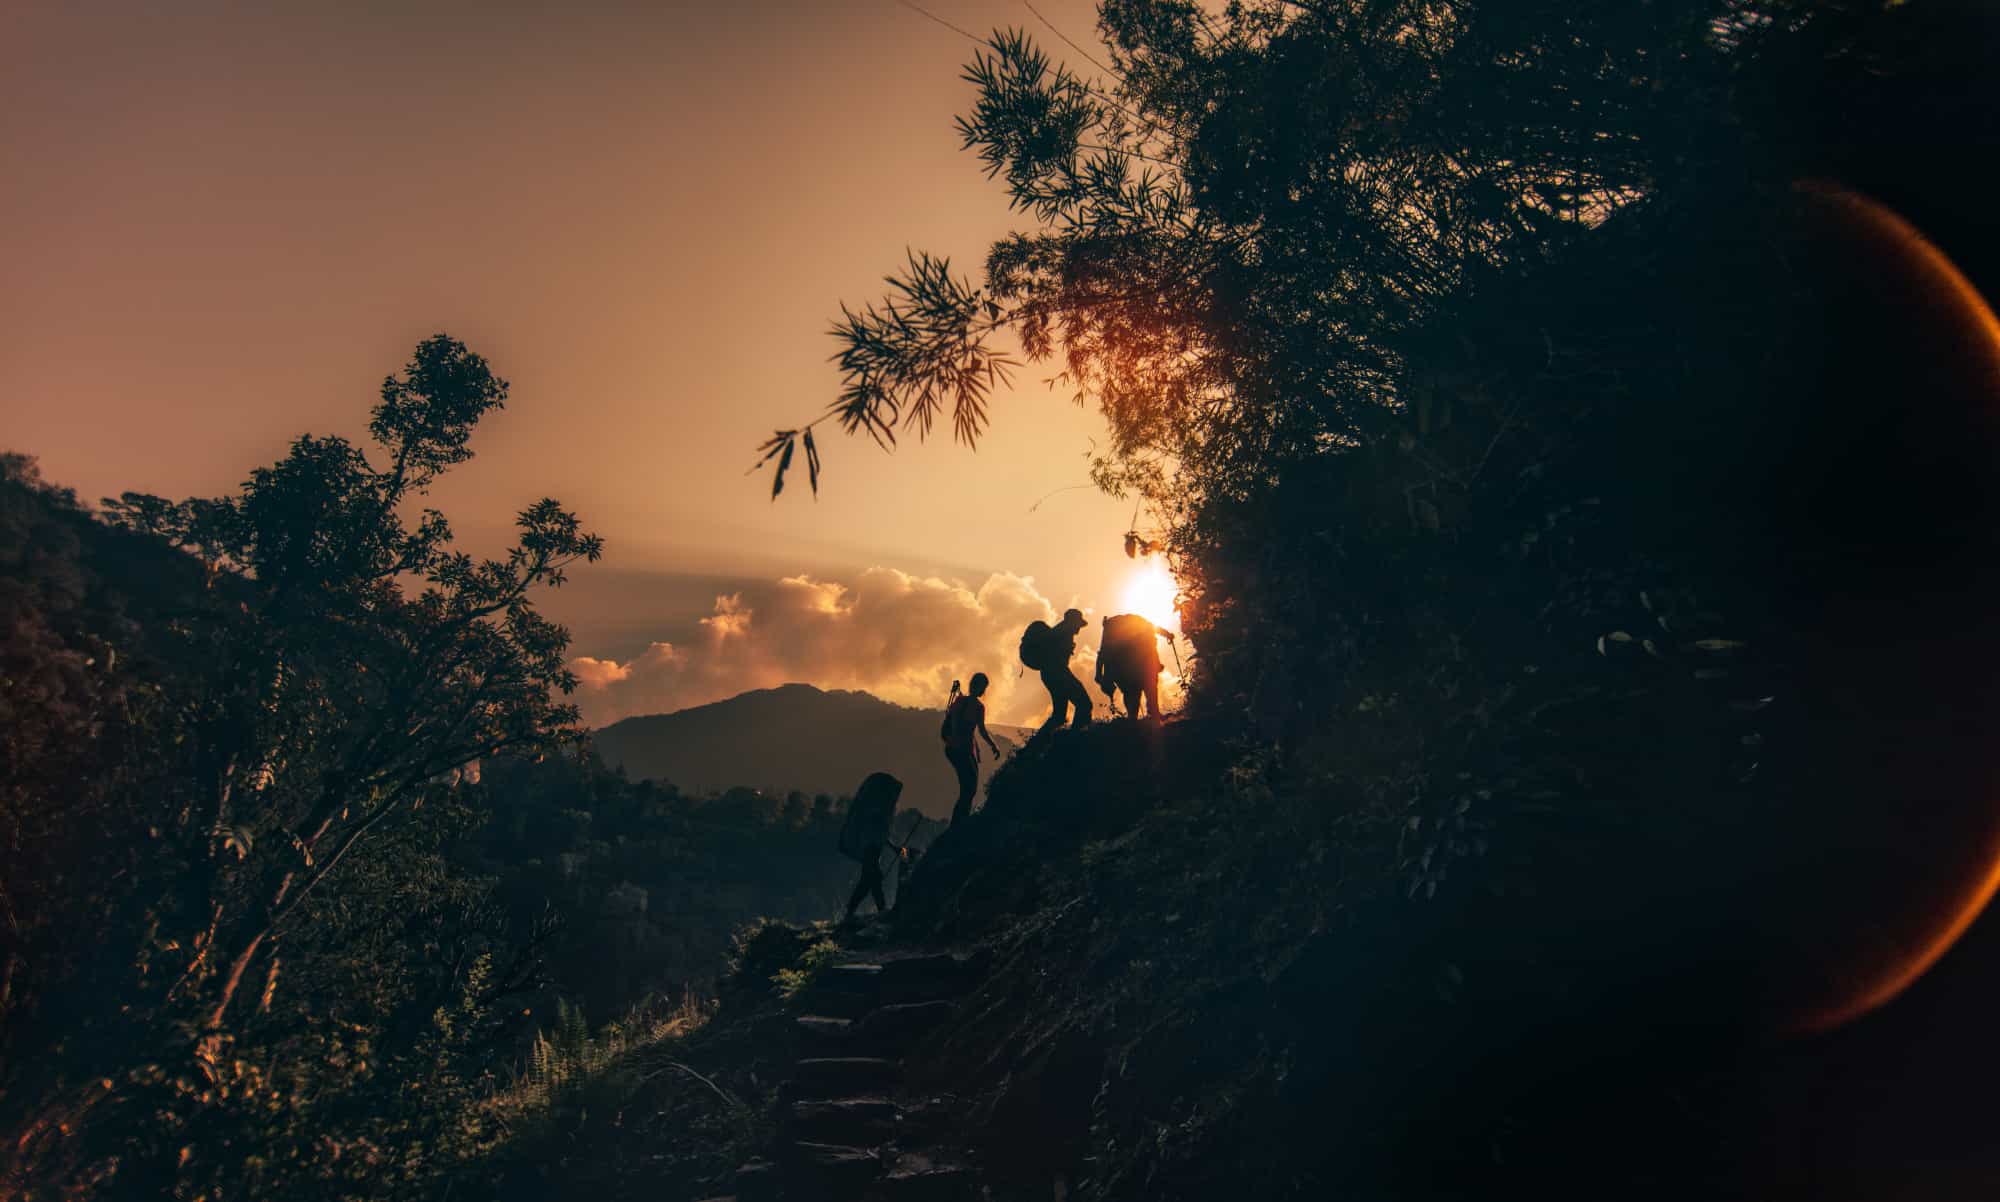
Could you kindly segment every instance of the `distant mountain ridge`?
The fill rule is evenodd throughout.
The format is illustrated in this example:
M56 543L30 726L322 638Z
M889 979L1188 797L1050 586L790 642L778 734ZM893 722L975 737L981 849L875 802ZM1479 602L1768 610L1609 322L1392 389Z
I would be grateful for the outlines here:
M595 733L596 748L607 765L623 768L629 778L668 780L685 791L699 792L746 786L772 792L851 794L863 778L875 771L887 771L905 782L904 803L932 817L946 817L957 794L956 779L942 754L938 733L943 711L899 706L861 691L829 690L794 682L675 712L624 719ZM1004 750L1023 739L1006 727L992 730ZM989 753L982 764L982 780L995 766Z

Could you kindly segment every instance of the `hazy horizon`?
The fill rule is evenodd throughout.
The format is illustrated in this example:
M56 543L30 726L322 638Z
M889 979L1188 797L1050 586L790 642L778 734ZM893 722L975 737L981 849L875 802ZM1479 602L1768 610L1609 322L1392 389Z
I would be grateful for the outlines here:
M130 489L173 497L226 493L304 432L362 437L377 387L421 338L442 330L462 339L513 384L508 409L481 425L467 463L434 493L470 550L496 550L515 511L549 494L607 538L607 555L541 604L572 629L593 721L670 699L682 708L793 676L915 702L982 668L996 678L995 711L1026 721L1044 699L998 687L1022 622L1070 606L1113 613L1135 568L1119 551L1133 506L1081 486L1103 421L1045 384L1054 367L1023 368L977 453L938 440L884 456L864 441L829 437L821 497L796 480L774 504L764 475L746 473L761 437L819 413L838 388L827 329L841 302L869 301L909 248L931 249L974 271L992 239L1019 224L951 126L973 93L958 75L973 46L894 0L736 9L605 4L557 14L525 5L354 6L321 12L212 3L162 10L114 1L11 13L0 46L0 149L24 168L0 185L0 244L17 285L0 296L0 394L10 399L0 445L36 456L48 478L91 500ZM937 15L976 33L1016 25L1067 51L1022 4L939 0ZM1092 4L1065 0L1038 9L1084 46L1096 45Z

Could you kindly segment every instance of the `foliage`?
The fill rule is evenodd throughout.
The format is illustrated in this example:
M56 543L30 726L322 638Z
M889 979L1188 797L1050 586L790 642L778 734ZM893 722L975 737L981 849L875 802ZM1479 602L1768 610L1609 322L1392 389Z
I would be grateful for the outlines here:
M793 1000L810 988L823 969L836 961L842 949L830 939L822 939L808 946L794 966L781 969L773 975L772 980L780 995L787 1000Z
M453 548L449 523L433 509L406 523L403 512L445 471L469 458L472 428L505 399L507 385L461 344L442 335L422 343L403 374L386 378L369 427L387 465L341 438L305 436L234 495L177 502L127 493L97 518L11 460L6 484L11 646L5 705L36 718L10 730L3 824L11 844L0 892L12 912L4 1005L10 1189L29 1194L114 1178L122 1189L228 1196L282 1186L423 1191L437 1149L485 1137L445 1128L491 1066L488 1019L495 1002L538 979L537 932L504 922L483 881L452 869L441 850L479 819L455 789L495 754L541 754L579 737L562 629L536 614L530 594L601 553L602 543L552 500L522 511L517 544L499 559L478 560Z
M497 899L514 925L526 927L551 908L564 919L543 948L545 971L591 1022L607 1023L647 997L679 998L689 991L713 993L740 929L762 916L806 922L834 912L853 883L854 865L835 851L839 821L833 797L819 813L741 788L710 796L686 794L670 782L627 779L588 754L531 761L506 757L487 763L480 782L466 790L491 817L458 846L463 867L495 878ZM534 1002L537 1022L550 1019L554 1002L545 996Z
M2000 125L1970 45L1990 45L1990 25L1950 4L1733 2L1605 7L1342 0L1231 4L1223 13L1171 0L1106 0L1099 15L1112 63L1103 79L1064 70L1019 34L996 34L967 71L979 94L960 129L1032 226L991 248L983 277L937 285L922 336L837 327L873 386L922 377L931 346L960 364L1007 335L1105 413L1114 437L1095 477L1153 505L1186 595L1181 615L1200 648L1192 721L1142 750L1108 729L1037 750L996 776L983 822L929 854L904 919L938 939L997 941L1008 968L937 1058L938 1088L981 1090L980 1115L1072 1039L1102 1076L1065 1171L1081 1197L1352 1196L1579 1195L1751 1195L1708 1119L1788 1067L1733 1042L1783 1011L1803 930L1855 938L1878 918L1845 899L1880 860L1933 865L1941 850L1898 827L1867 856L1887 798L1981 779L1990 756L1934 716L1992 712L1964 664L1990 645L1975 614L1991 561L1990 431L1889 374L1884 327L1853 315L1858 283L1818 265L1794 182L1825 173L1867 191L1934 201L1992 271L1995 252L1968 169ZM987 1166L1032 1159L1057 1133L986 1124ZM911 394L849 388L834 415L907 422ZM1226 764L1130 775L1204 739ZM1940 616L1938 640L1886 632L1912 604ZM1898 750L1917 721L1953 765Z
M846 387L825 416L884 440L895 427L928 429L953 379L1004 353L1003 335L1101 409L1113 435L1093 474L1107 490L1136 492L1154 511L1185 594L1182 615L1199 648L1195 704L1290 706L1289 660L1316 660L1341 641L1327 610L1359 619L1363 598L1325 604L1327 579L1410 571L1430 541L1536 537L1561 543L1590 493L1533 474L1638 447L1573 423L1654 404L1658 423L1692 431L1728 412L1725 400L1676 416L1693 387L1646 375L1752 352L1720 312L1770 328L1756 298L1788 291L1769 261L1788 233L1784 197L1797 176L1863 166L1944 112L1969 129L1991 99L1933 68L1982 35L1942 5L1735 0L1583 8L1540 1L1506 5L1410 0L1255 0L1212 11L1176 0L1107 0L1098 10L1108 60L1101 76L1073 72L1018 32L995 32L965 71L977 92L959 132L1030 224L989 249L982 278L954 278L938 258L919 255L891 283L898 299L873 317L847 310L834 330ZM1747 247L1752 267L1734 280L1684 269L1668 247ZM1580 260L1615 275L1567 297L1549 281ZM954 427L970 440L989 418L984 394L957 398ZM1755 405L1754 370L1719 394ZM1462 526L1466 516L1524 526L1509 536Z
M565 1092L593 1082L618 1062L637 1053L678 1039L703 1025L709 1012L691 993L670 1007L651 999L634 1006L628 1013L593 1032L580 1008L567 1002L559 1003L553 1028L537 1034L521 1075L488 1104L503 1114L518 1114L561 1106Z

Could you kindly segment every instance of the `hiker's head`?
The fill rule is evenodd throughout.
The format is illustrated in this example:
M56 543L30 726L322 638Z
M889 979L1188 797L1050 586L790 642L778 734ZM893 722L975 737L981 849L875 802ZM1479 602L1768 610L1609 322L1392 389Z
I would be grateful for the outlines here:
M1083 614L1079 609L1071 608L1064 613L1059 626L1073 633L1082 630L1087 624Z
M987 689L990 681L985 673L975 673L970 679L969 695L976 697L981 696Z

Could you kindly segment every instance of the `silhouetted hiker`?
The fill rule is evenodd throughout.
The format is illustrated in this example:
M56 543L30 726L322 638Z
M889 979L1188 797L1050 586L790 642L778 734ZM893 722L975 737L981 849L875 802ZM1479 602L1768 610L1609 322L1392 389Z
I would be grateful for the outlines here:
M1106 695L1114 712L1118 705L1118 694L1123 692L1125 710L1130 717L1138 718L1142 697L1149 717L1160 717L1158 685L1163 663L1158 653L1158 639L1163 637L1172 642L1175 636L1139 615L1125 614L1106 617L1095 672L1095 682Z
M1051 696L1052 714L1036 732L1037 737L1062 727L1067 719L1070 706L1075 705L1074 727L1085 727L1090 721L1092 705L1088 692L1069 670L1069 661L1074 655L1076 635L1087 625L1081 612L1072 607L1054 628L1040 621L1032 622L1021 637L1020 654L1023 664L1038 671Z
M957 775L959 795L952 811L953 825L969 816L978 785L978 756L975 736L982 737L997 759L1000 751L986 727L984 702L980 700L990 683L985 673L976 673L971 677L969 691L960 696L957 681L953 685L953 699L949 702L940 730L946 757Z
M879 914L888 908L884 898L880 857L888 840L894 813L902 788L902 782L890 774L877 772L867 777L856 791L839 837L839 848L842 853L860 861L863 871L847 903L845 919L852 920L864 897L872 896Z

